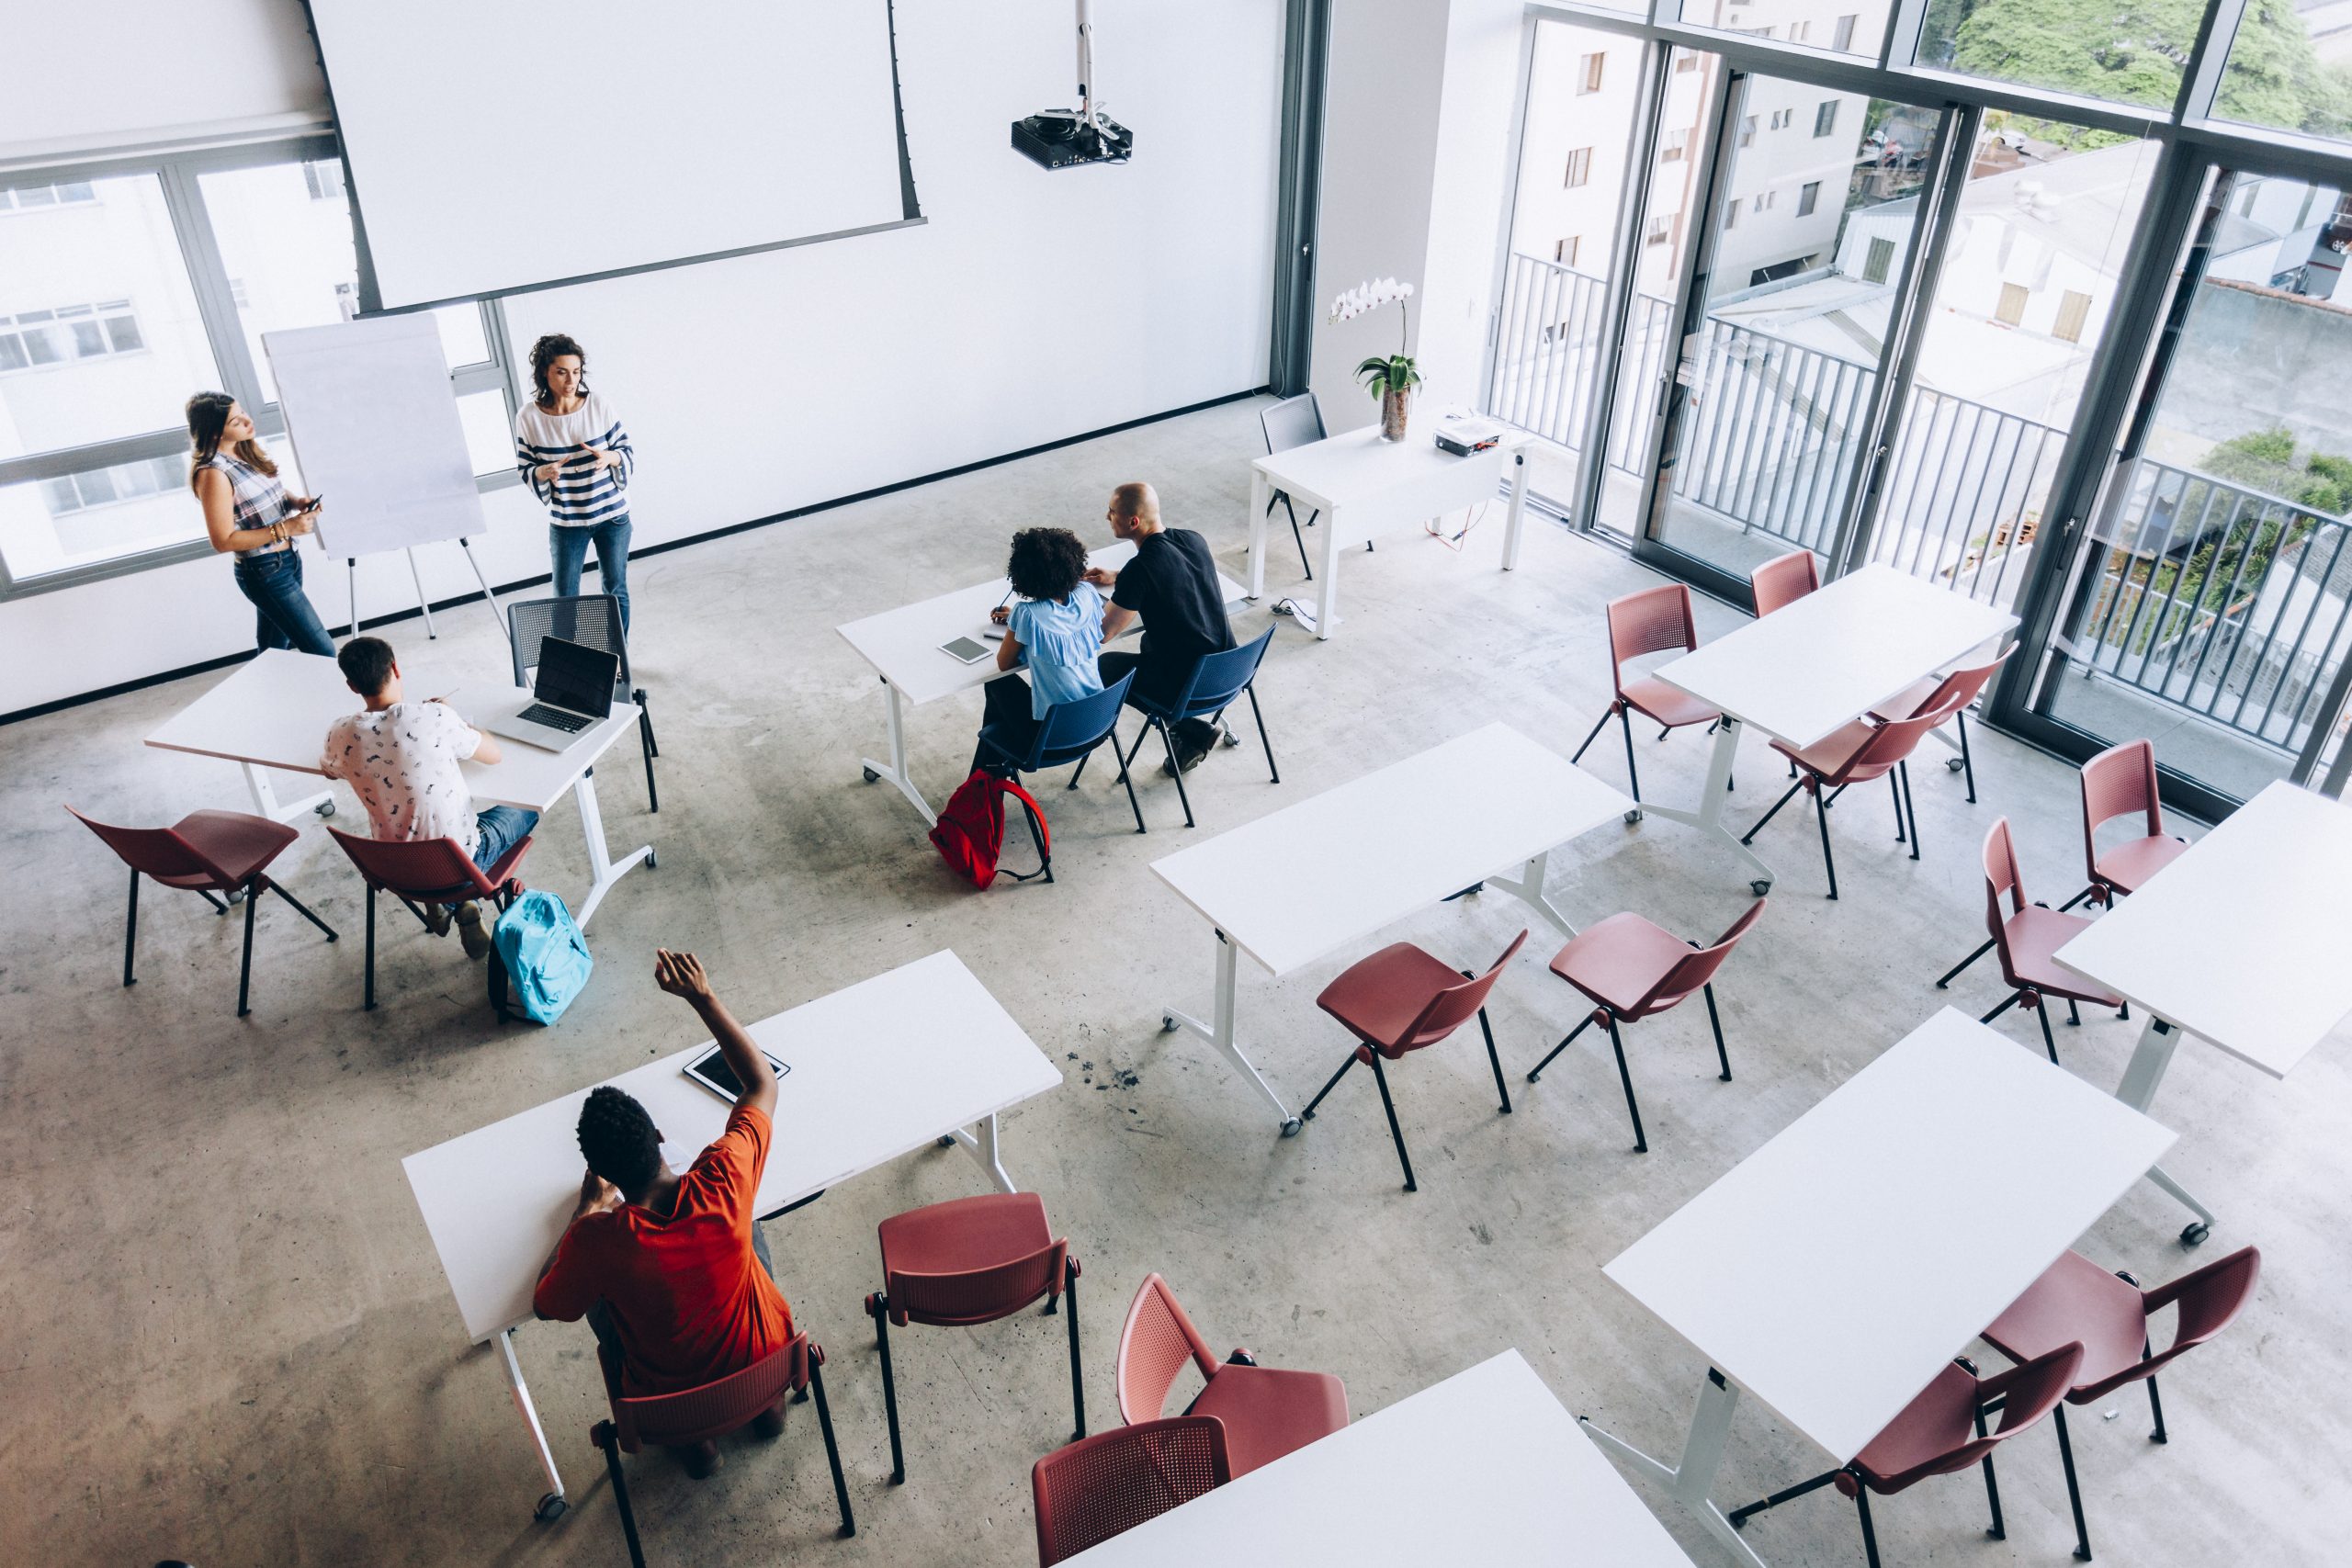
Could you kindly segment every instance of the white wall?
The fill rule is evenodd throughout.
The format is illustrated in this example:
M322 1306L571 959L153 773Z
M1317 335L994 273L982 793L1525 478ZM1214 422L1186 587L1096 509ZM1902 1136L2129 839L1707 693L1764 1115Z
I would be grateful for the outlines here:
M1260 386L1268 362L1283 0L1219 0L1123 8L1098 20L1098 86L1115 117L1137 131L1132 165L1046 173L1009 150L1009 121L1072 96L1069 0L970 6L949 0L897 0L897 28L910 146L927 226L512 299L508 317L518 353L541 331L569 331L590 349L593 382L619 403L640 455L631 507L640 547L753 519ZM235 652L251 645L252 616L221 560L206 560L0 604L0 713ZM544 516L526 492L493 492L484 558L494 582L545 572ZM288 74L285 49L308 47L295 0L218 0L208 11L254 10L254 35L277 39L281 57L255 65L264 79ZM362 563L362 613L413 598L396 559ZM425 551L426 590L440 598L473 586L455 550ZM111 47L167 51L185 40L126 14ZM341 565L310 558L311 591L330 622L342 615ZM248 78L234 94L179 109L212 120L251 105ZM119 9L175 17L168 0L107 0ZM825 527L824 513L779 526ZM119 104L115 118L148 122Z

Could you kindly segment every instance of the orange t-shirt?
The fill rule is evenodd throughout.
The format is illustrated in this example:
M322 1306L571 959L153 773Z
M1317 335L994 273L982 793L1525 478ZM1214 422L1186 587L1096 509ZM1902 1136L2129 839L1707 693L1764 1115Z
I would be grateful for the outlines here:
M535 1290L534 1307L543 1317L578 1321L600 1300L606 1303L624 1350L623 1389L630 1397L663 1393L697 1386L750 1366L786 1345L794 1334L789 1306L752 1250L753 1204L773 1134L770 1118L755 1108L738 1106L723 1133L681 1177L674 1213L666 1220L634 1203L586 1217L568 1229L552 1267Z

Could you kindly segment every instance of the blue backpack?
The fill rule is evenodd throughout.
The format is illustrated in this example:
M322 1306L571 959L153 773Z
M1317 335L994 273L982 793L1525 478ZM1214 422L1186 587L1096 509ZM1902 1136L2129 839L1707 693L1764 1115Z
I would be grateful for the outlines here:
M584 987L594 967L582 933L561 899L548 891L534 890L524 893L498 919L492 938L497 957L504 964L526 1016L540 1024L554 1024Z

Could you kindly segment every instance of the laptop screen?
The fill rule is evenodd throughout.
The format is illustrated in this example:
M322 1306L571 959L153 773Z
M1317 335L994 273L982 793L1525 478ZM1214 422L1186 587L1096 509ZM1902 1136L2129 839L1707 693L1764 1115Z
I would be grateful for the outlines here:
M612 654L559 638L543 638L533 694L538 701L578 713L602 717L608 715L617 675L617 659Z

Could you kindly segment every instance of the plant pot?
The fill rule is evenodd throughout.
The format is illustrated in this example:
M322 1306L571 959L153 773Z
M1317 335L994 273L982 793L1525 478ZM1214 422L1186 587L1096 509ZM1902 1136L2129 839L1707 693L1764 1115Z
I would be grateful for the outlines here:
M1409 387L1389 389L1382 400L1381 439L1390 442L1400 442L1406 437L1412 391Z

